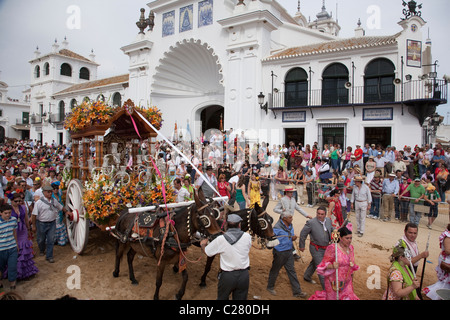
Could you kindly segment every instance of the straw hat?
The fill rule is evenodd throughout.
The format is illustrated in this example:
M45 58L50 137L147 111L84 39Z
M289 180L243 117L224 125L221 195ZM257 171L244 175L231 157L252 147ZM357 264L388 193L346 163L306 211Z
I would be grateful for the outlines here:
M294 192L295 190L295 188L293 186L289 185L287 185L284 190L285 194L287 192Z

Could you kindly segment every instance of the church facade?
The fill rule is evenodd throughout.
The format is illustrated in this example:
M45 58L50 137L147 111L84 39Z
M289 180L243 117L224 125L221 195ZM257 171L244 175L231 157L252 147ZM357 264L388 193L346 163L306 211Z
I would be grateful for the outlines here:
M44 69L45 59L61 59L57 50L45 57L40 56L30 61L34 75L32 87L32 115L42 115L48 105L52 111L68 112L70 106L84 98L94 99L108 97L117 104L131 98L138 105L155 105L163 112L164 124L161 132L169 138L177 124L179 132L185 132L189 123L192 139L211 129L245 131L249 140L282 145L290 141L309 145L317 141L319 145L339 143L342 147L368 143L400 146L421 144L423 140L422 126L426 118L432 115L439 104L447 102L447 84L436 78L431 52L431 41L424 36L425 21L415 9L399 22L399 32L389 36L366 36L359 23L354 37L345 39L339 37L340 27L323 5L315 21L307 21L299 9L293 17L276 0L203 0L199 1L159 0L149 3L147 13L143 8L137 25L140 31L133 41L120 49L129 57L129 74L101 80L96 79L97 62L67 54L63 58L72 60L76 76L71 79L58 75L58 81L45 85L34 73L37 65ZM65 144L70 139L59 125L45 125L45 119L31 127L30 138L56 139ZM81 68L89 69L91 77L87 79L81 77ZM57 70L60 74L62 61L57 60Z

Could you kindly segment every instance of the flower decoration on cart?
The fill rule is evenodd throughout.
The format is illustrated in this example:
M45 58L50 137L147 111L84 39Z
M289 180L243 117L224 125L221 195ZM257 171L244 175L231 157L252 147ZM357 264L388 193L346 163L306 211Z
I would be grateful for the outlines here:
M93 102L85 100L79 105L73 108L71 112L65 117L64 128L74 133L96 125L107 125L116 112L122 108L119 107L111 106L102 101L95 101ZM158 130L162 127L162 112L155 106L150 106L146 108L141 106L135 106L134 102L129 98L123 105L122 107L130 114L136 110L140 113Z
M79 105L74 107L70 113L65 117L64 128L72 132L76 132L87 128L92 126L99 125L107 124L112 116L115 112L117 108L112 106L107 105L105 102L101 101L90 102L85 100Z
M163 119L162 118L162 112L155 106L150 106L146 108L139 106L140 107L134 106L134 104L131 100L127 100L124 105L124 108L131 107L132 107L143 115L157 130L160 130L162 126Z
M83 197L83 201L85 205L87 217L100 225L105 225L117 218L120 212L126 208L135 208L149 206L155 204L164 203L161 180L156 177L151 184L141 183L136 173L130 173L130 179L126 183L119 179L111 178L111 176L101 172L92 174L89 180L85 182L85 191ZM175 202L174 191L169 181L164 181L166 189L166 199L167 203L171 203Z

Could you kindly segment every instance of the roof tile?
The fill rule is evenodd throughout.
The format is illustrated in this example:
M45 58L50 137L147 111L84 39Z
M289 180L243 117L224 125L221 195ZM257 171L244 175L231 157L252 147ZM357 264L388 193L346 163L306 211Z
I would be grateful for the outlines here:
M320 54L341 51L351 50L369 47L388 45L397 43L397 39L400 33L390 36L371 36L357 37L339 40L331 41L296 47L288 48L283 50L264 59L264 61L283 59L308 55Z

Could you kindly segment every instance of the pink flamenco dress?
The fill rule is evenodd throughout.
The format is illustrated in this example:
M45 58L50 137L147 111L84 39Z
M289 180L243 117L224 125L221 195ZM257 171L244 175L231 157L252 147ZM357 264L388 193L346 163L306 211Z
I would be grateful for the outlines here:
M450 255L446 255L443 243L445 238L450 237L450 230L447 229L440 235L439 240L441 252L438 259L438 264L436 268L437 276L438 280L436 283L429 286L422 290L427 296L427 297L433 300L443 300L438 294L438 290L450 290L450 273L444 271L441 267L441 263L444 262L450 265Z
M354 262L354 249L352 245L349 246L349 253L343 251L339 244L332 244L327 247L322 261L317 268L317 273L324 276L325 290L321 291L315 291L317 292L308 299L311 300L336 300L336 269L327 269L327 266L335 262L335 246L337 245L338 260L339 266L338 270L339 290L339 300L360 300L355 294L353 290L352 273L360 269Z

